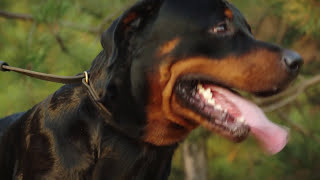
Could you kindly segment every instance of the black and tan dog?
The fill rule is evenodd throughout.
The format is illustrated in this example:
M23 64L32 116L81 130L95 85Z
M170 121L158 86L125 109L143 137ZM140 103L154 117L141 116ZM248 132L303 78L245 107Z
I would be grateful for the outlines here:
M241 97L235 90L245 91L257 95L272 95L287 87L288 83L296 77L302 63L301 57L296 53L271 44L255 40L245 19L235 7L223 0L142 0L120 16L102 36L102 51L93 62L90 71L90 84L98 93L100 103L112 113L111 118L96 104L82 84L66 85L28 111L2 119L1 124L2 134L0 154L0 179L24 179L28 180L47 179L77 180L82 179L134 179L163 180L168 178L173 154L178 144L195 128L200 125L237 142L244 140L250 132L259 140L270 153L278 153L287 143L287 132L267 119L258 107Z

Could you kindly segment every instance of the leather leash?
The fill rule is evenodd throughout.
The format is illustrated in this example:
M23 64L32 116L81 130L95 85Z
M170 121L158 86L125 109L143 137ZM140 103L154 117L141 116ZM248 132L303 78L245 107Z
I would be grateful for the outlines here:
M0 71L4 71L3 72L7 71L11 71L19 73L38 79L52 82L66 84L71 84L81 82L84 77L85 79L85 75L84 74L75 76L60 76L42 73L28 70L9 66L8 63L1 61L0 62Z
M106 112L106 114L111 118L111 114L109 110L99 101L99 97L94 89L94 88L91 87L91 83L89 83L89 72L85 71L83 74L74 76L60 76L49 74L32 71L20 68L9 66L8 63L4 62L5 61L0 61L0 71L7 72L11 71L19 73L27 76L46 81L58 83L67 84L81 83L87 88L90 95L93 100L99 107L101 109Z

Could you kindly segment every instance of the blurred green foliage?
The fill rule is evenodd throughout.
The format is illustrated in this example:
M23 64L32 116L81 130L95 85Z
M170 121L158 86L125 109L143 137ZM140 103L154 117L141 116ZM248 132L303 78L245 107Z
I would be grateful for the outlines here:
M91 62L101 49L100 42L100 32L99 27L106 17L115 18L121 10L131 4L135 0L93 0L89 1L83 0L21 0L17 2L6 0L0 0L0 10L31 15L35 21L10 20L0 17L0 59L5 61L14 66L22 67L38 71L62 75L74 75L89 68ZM308 89L292 103L274 112L268 114L272 120L291 128L291 138L287 147L278 155L270 157L265 155L258 147L252 138L240 144L234 144L218 136L213 135L208 138L208 170L210 179L285 180L285 179L296 180L306 179L315 180L320 179L320 117L320 84ZM320 46L320 0L231 0L243 12L252 26L257 38L274 42L299 51L305 56L306 62L301 76L300 81L306 80L320 74L320 58L318 50ZM0 118L16 112L25 111L52 93L61 85L32 79L13 73L0 73ZM184 179L182 154L179 149L174 158L171 179ZM102 29L106 29L109 21L102 25ZM194 136L201 138L205 136L200 133ZM193 137L192 141L197 141Z

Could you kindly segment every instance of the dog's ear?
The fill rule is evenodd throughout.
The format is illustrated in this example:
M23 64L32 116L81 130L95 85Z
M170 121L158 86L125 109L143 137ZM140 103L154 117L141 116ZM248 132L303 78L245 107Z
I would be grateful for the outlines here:
M158 12L163 0L142 0L129 9L125 12L117 19L113 23L107 31L102 34L101 43L105 51L110 54L108 64L110 66L117 60L120 53L126 53L130 44L130 41L132 37L143 29Z

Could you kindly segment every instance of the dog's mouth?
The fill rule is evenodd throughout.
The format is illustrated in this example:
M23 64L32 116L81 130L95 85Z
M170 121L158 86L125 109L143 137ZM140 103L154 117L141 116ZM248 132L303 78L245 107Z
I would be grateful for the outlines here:
M208 129L216 132L234 141L239 142L245 139L251 132L254 136L263 146L269 153L273 154L277 153L283 149L287 142L288 133L285 129L269 121L260 108L256 105L247 100L231 89L218 85L210 81L194 80L196 79L190 80L189 78L186 80L178 80L175 86L174 91L179 104L195 113L202 118L199 120L190 119L190 117L183 117L191 121L195 121Z

